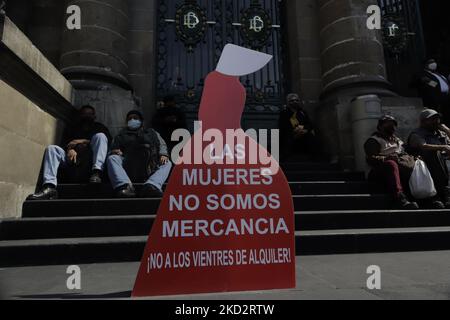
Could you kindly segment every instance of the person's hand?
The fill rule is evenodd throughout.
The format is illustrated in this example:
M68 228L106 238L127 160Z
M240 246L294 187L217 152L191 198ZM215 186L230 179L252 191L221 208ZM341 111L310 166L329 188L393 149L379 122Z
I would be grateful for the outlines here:
M77 139L72 141L67 145L68 149L72 149L76 147L77 145L84 144L89 144L89 142L90 141L81 139Z
M111 154L114 155L123 156L123 152L119 149L115 149L111 151Z
M300 138L308 133L308 131L303 128L305 127L299 126L294 129L294 135L296 138Z
M77 152L74 150L72 149L67 152L67 157L69 161L75 164L77 163Z
M160 163L162 165L164 165L168 163L169 162L169 158L166 156L161 156Z
M386 160L391 160L398 161L399 159L399 158L398 154L390 154L392 155L388 155L386 158Z
M449 155L450 153L450 147L449 145L445 145L443 146L441 151L444 152L448 153Z
M165 118L165 123L168 124L176 123L177 121L177 117L175 116L169 116Z

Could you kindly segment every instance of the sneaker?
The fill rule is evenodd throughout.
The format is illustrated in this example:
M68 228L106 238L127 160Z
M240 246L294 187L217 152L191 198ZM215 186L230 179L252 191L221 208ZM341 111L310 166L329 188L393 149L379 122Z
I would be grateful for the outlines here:
M51 200L58 199L58 193L55 186L53 185L47 184L49 185L44 185L42 190L39 192L28 196L26 200L30 201L41 200Z
M101 176L102 172L98 170L94 170L89 180L89 183L92 184L100 184L102 183L102 179Z
M398 197L395 202L395 207L402 210L416 210L420 208L416 202L410 202L406 196L405 194L401 193Z
M120 199L134 198L136 197L136 193L134 187L131 185L125 185L121 187L120 187L115 190L116 194L116 197Z
M159 189L154 186L150 184L145 184L142 188L141 192L140 193L140 197L145 198L160 198L164 195L163 194Z

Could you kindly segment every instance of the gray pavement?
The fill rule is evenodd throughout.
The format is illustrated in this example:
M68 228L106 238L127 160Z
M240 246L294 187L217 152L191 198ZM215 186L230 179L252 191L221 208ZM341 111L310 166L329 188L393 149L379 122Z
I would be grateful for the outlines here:
M190 300L203 299L209 300L248 299L258 300L263 299L273 300L284 299L306 300L315 299L333 299L344 300L351 299L364 300L393 299L450 299L450 251L394 253L370 254L313 256L297 257L297 288L293 290L281 290L262 292L229 293L167 297L157 297L152 299L186 299ZM8 299L127 299L130 295L139 263L113 263L111 264L101 264L81 265L81 290L69 291L66 286L66 281L69 276L66 272L67 266L43 266L0 269L0 297ZM369 290L365 284L369 276L366 271L369 265L378 265L381 269L381 290Z

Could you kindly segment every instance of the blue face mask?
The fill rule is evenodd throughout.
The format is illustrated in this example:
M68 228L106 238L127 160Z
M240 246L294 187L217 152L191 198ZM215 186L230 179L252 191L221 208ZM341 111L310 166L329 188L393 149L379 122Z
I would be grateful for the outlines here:
M138 130L142 125L142 121L134 119L133 119L128 122L128 128L131 130Z

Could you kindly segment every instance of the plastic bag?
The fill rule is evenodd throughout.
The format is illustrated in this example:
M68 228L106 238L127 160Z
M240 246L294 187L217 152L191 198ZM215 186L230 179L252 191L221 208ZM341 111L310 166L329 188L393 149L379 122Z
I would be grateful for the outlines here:
M412 196L417 199L424 199L431 198L437 195L437 192L431 175L424 161L420 160L417 160L412 174L409 183Z

